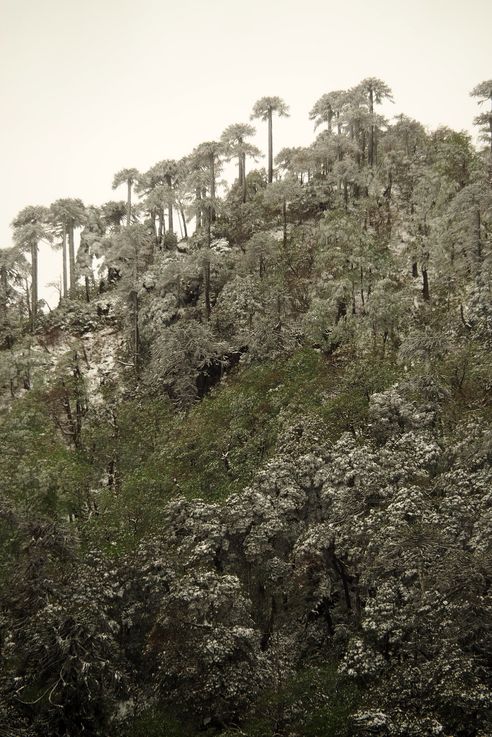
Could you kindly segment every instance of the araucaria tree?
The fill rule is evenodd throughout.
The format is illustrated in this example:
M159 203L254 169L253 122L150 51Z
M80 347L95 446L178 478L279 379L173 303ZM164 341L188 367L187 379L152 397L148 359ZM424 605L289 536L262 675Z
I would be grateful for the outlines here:
M268 96L260 99L255 103L250 119L259 119L268 123L268 182L272 184L273 178L273 113L275 113L280 117L289 117L289 109L285 102L278 96Z
M31 259L31 295L30 306L31 328L34 330L38 308L38 291L39 287L38 278L38 253L39 243L44 240L52 243L53 237L49 225L49 212L47 208L39 206L28 206L18 213L12 224L14 231L14 241L21 251L28 252Z
M392 91L386 83L379 79L370 77L365 79L358 85L356 89L366 95L370 117L369 121L370 125L368 148L368 162L370 167L373 167L377 159L377 143L376 134L377 128L374 110L374 104L381 104L384 99L392 100Z
M471 91L470 95L477 98L479 104L489 103L490 107L488 111L484 111L474 119L475 125L479 126L481 140L489 144L489 180L492 185L492 80L488 80L480 83Z
M126 184L127 188L127 199L126 224L130 226L132 218L132 190L133 186L139 177L138 169L132 168L121 170L115 174L113 181L112 188L114 189L118 188L121 184Z
M63 268L63 296L75 297L76 281L75 236L75 229L81 226L85 223L85 207L82 201L76 198L62 198L54 202L50 208L50 218L52 223L62 238ZM67 251L67 238L68 240L68 254Z
M223 131L221 138L224 148L224 152L228 160L232 158L237 158L238 162L238 178L243 202L246 202L246 156L250 156L254 158L261 154L258 148L245 139L255 134L255 128L248 124L232 124Z

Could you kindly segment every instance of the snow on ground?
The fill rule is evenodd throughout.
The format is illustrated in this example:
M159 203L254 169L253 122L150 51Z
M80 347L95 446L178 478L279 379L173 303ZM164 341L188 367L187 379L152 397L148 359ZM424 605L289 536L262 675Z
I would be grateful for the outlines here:
M117 326L112 322L101 320L101 326L80 335L74 335L67 329L57 327L44 333L29 337L6 355L7 361L0 365L0 406L9 406L12 396L20 398L32 387L48 383L57 375L61 378L72 373L75 358L85 381L87 396L90 404L97 405L103 402L103 386L111 384L117 384L123 364L120 361L124 348L122 335ZM103 309L110 305L113 309L112 295L104 295L104 299L98 300ZM98 305L94 302L94 313Z
M122 353L123 341L119 331L112 326L96 332L84 334L81 339L88 364L84 365L82 369L86 382L87 393L91 404L99 404L103 403L102 387L115 381L119 375L121 364L118 363L118 355Z

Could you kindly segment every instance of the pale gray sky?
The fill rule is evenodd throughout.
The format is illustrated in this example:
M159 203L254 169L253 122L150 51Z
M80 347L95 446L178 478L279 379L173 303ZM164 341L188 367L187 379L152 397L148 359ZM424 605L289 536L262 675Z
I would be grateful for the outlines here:
M329 90L351 87L366 76L379 76L393 88L395 104L386 109L386 114L406 113L433 128L441 124L470 131L477 106L467 93L479 82L492 76L490 38L492 3L487 0L236 0L0 0L0 92L2 105L0 247L11 244L9 224L18 211L27 204L48 204L60 197L81 197L85 202L98 204L116 196L110 188L114 172L126 166L144 170L160 159L181 157L202 141L217 138L229 123L247 121L254 101L264 95L281 95L291 107L291 118L278 121L275 134L276 147L309 144L314 132L307 115L316 99ZM40 279L47 281L59 275L59 255L46 258ZM257 144L265 150L265 132L259 123Z

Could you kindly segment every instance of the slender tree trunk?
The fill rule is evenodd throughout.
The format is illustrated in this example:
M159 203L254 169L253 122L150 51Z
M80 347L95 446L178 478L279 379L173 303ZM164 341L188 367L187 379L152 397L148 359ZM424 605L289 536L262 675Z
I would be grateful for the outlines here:
M174 232L173 211L173 206L172 202L168 202L168 230L171 234L172 233Z
M133 339L134 367L135 373L138 377L139 371L139 349L140 345L139 326L139 307L138 292L137 277L138 279L137 264L138 254L135 248L133 267L133 292L132 296L133 308Z
M283 245L284 249L286 249L287 243L287 206L286 199L284 196L282 204L283 231Z
M162 246L164 238L165 227L164 216L164 212L163 208L161 208L159 214L159 218L158 239L158 243Z
M174 233L173 210L173 204L172 197L170 197L168 203L168 229L170 233ZM168 186L171 191L172 188L172 180L170 175L166 175L166 181Z
M184 238L186 239L188 238L187 225L184 210L182 206L180 204L179 209L181 215L183 226Z
M243 151L241 155L242 161L242 200L244 204L247 200L247 196L246 173L246 155Z
M139 346L140 342L139 335L139 301L136 286L133 293L133 331L134 353L134 369L137 376L139 372Z
M69 262L69 293L72 298L75 296L75 257L74 234L74 227L73 223L70 223L68 231L68 240Z
M492 109L489 113L489 124L490 144L490 169L492 175ZM491 100L491 106L492 104L492 98Z
M89 303L90 301L90 289L89 278L86 274L85 279L85 292L86 302Z
M128 227L131 223L132 205L131 198L132 200L132 182L130 178L127 182L127 202L126 223Z
M196 228L197 230L201 229L202 225L201 201L201 190L198 186L195 191L196 207Z
M427 268L426 267L422 267L422 277L423 281L422 286L422 292L423 298L426 302L430 300L430 296L428 276Z
M209 251L211 244L211 232L212 210L211 205L207 210L207 241L206 245L207 249L207 254L204 261L204 265L203 269L204 273L204 295L205 303L206 319L209 320L211 312L210 291L210 262Z
M63 297L66 298L68 294L68 284L67 261L67 229L65 224L63 224L63 229L62 252L62 265L63 271L62 275L63 281Z
M371 120L370 133L368 145L368 162L370 167L373 167L374 163L374 127L372 118L374 109L374 103L373 90L371 89L369 93L369 108L371 116Z
M156 212L155 208L151 208L151 219L155 245L158 245L159 241L158 238L157 225L157 221Z
M210 156L210 188L211 210L211 217L208 219L212 221L210 222L215 222L216 217L215 208L216 187L215 174L215 154L212 153Z
M210 292L210 261L208 256L207 256L204 263L204 287L205 309L206 316L207 322L210 318L211 311Z
M0 281L2 289L5 295L7 295L8 289L8 270L6 266L7 265L2 265L0 271Z
M362 307L362 314L365 314L365 306L364 285L364 275L363 268L361 265L360 270L360 292Z
M2 295L2 307L6 312L7 306L8 281L7 267L4 264L0 268L0 280Z
M244 186L243 185L244 174L243 171L243 155L241 151L238 156L238 179L240 187Z
M37 314L38 292L38 246L36 242L31 245L31 303L31 323L32 331L34 331Z
M272 110L269 110L268 119L268 183L273 183L273 141L272 118Z
M32 309L31 294L29 288L28 279L25 277L24 282L25 296L28 313L29 322L32 324L33 320L32 315ZM23 317L22 312L20 312L20 316Z

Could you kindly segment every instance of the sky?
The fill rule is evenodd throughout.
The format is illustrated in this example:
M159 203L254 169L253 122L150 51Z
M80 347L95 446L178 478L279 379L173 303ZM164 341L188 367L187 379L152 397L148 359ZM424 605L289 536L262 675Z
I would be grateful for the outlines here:
M381 77L393 90L395 104L384 107L385 115L408 114L432 129L444 125L472 132L477 105L468 93L479 82L492 77L491 35L492 1L477 0L173 0L0 0L0 94L1 116L0 155L0 248L12 245L10 222L25 205L48 205L59 197L79 197L87 204L100 204L110 199L124 199L124 191L115 194L111 188L114 173L123 168L145 170L159 160L184 156L202 141L217 139L228 124L248 121L254 101L265 95L280 95L290 106L290 117L274 123L275 147L310 144L315 136L308 112L323 93L351 87L367 76ZM41 253L41 283L59 279L61 256L45 248ZM266 129L258 122L256 144L266 151Z

